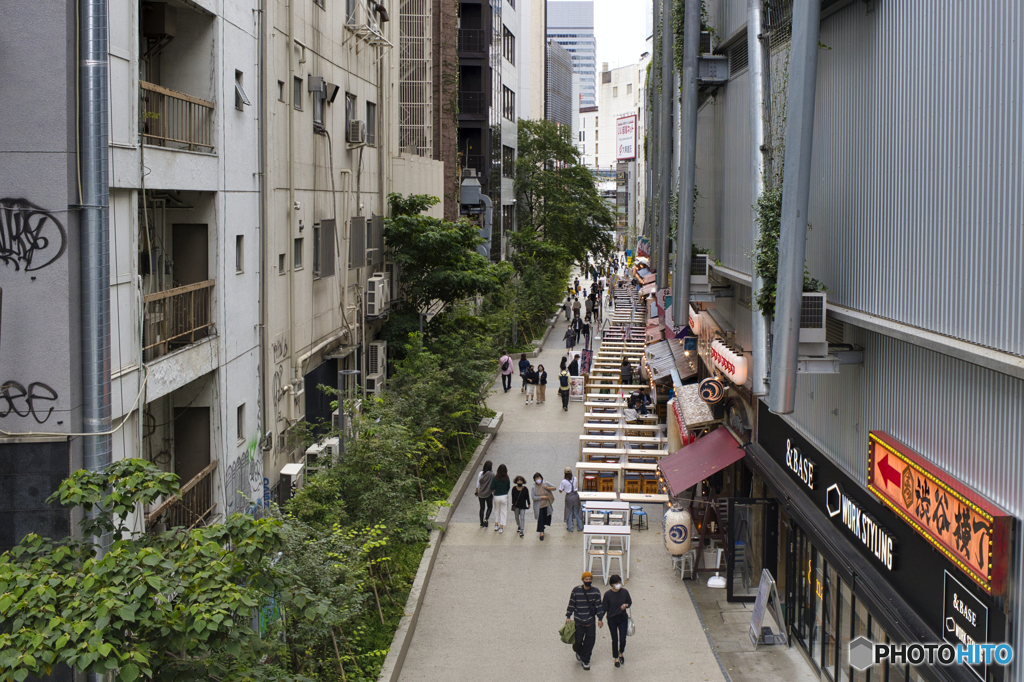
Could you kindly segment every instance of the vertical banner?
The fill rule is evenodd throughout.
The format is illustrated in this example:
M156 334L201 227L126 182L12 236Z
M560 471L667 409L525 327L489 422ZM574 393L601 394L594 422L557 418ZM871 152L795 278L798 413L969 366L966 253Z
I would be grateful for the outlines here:
M581 366L580 368L581 374L589 374L591 371L593 359L593 351L585 348L582 352L581 361Z

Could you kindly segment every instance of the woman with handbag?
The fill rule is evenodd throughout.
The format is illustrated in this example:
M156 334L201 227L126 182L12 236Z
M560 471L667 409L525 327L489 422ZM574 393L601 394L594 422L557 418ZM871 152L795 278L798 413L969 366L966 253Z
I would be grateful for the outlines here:
M544 404L546 397L547 373L543 365L538 365L536 372L538 378L538 382L536 390L536 404Z
M562 402L563 410L567 412L570 395L570 384L569 380L570 376L569 372L565 369L565 360L563 357L562 362L562 368L558 376L559 382L558 392Z
M507 521L507 517L509 502L509 493L511 485L506 466L502 463L498 468L495 476L490 483L490 489L494 498L495 518L496 518L494 530L502 534Z
M535 485L531 492L531 496L534 503L534 510L537 521L537 531L540 535L540 540L544 541L544 535L545 527L551 525L552 511L552 507L554 500L554 493L555 487L545 481L542 475L539 472L534 474L534 479Z
M625 663L623 654L626 642L627 634L631 634L630 629L631 618L628 611L631 606L631 598L629 592L622 587L622 578L618 575L612 575L609 580L611 589L605 592L603 599L604 612L607 616L612 645L612 650L615 668L619 667Z

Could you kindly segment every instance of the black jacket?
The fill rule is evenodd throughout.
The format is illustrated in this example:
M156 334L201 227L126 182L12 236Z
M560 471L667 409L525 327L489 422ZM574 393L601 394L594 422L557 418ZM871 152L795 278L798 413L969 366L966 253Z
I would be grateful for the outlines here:
M511 498L511 507L514 509L530 509L530 487L525 485L521 490L514 486L512 487L510 492Z
M627 616L627 612L620 608L624 603L627 607L631 606L631 598L628 591L623 587L617 592L610 589L605 592L602 601L603 608L608 617L610 623L613 619L619 621Z
M576 622L586 625L593 624L595 618L599 621L603 619L605 612L600 590L593 586L585 592L582 585L577 585L571 592L566 614L566 618L573 617Z
M548 372L544 371L539 373L539 381L540 385L546 385L547 383L547 373Z
M568 369L570 376L579 376L579 364L578 360L574 358L572 362L569 364Z

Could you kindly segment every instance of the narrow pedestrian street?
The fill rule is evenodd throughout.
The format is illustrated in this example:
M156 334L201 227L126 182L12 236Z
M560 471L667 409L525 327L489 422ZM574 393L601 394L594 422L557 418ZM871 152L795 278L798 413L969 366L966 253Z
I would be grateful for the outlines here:
M599 629L590 672L584 671L574 658L572 648L558 640L571 588L581 583L583 533L568 533L563 522L564 495L556 493L554 520L543 541L539 541L531 509L525 538L518 538L512 513L503 535L480 527L472 484L454 511L425 594L424 603L401 674L402 681L440 681L592 679L662 679L704 681L725 679L685 585L673 571L661 537L661 505L648 505L650 531L634 531L630 577L623 586L631 593L637 634L628 641L623 669L614 668L608 628ZM517 373L511 391L503 394L499 378L487 405L504 414L504 422L486 457L496 468L504 462L511 477L522 474L529 482L536 471L556 487L565 467L576 464L584 408L581 402L570 402L568 413L562 410L557 391L557 370L565 348L561 339L567 323L561 314L541 354L531 362L544 365L550 375L546 403L527 406ZM594 584L603 592L609 588L596 577Z

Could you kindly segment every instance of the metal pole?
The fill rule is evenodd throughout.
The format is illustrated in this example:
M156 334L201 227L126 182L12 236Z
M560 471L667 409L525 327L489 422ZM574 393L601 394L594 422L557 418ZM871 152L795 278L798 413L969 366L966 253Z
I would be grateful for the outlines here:
M762 9L761 0L748 0L747 11L747 39L750 87L749 94L749 122L750 128L751 194L754 206L763 192L765 167L763 151L764 141L764 55L760 37ZM752 306L752 391L755 396L765 396L768 391L767 377L768 363L768 321L764 314ZM756 244L759 237L759 228L756 211L752 209L752 243ZM751 290L756 293L764 286L763 278L754 273Z
M683 70L681 80L682 99L680 112L681 126L679 176L680 193L675 246L676 263L673 281L673 321L678 326L686 326L690 293L691 253L693 229L694 195L697 134L697 104L698 92L697 75L700 45L701 13L700 0L685 0Z
M662 66L661 77L662 90L660 103L661 109L659 163L660 196L659 241L657 256L657 289L666 288L668 281L669 262L668 243L670 220L670 199L672 192L672 134L671 118L674 94L673 79L674 72L673 59L673 40L671 0L662 0L662 17L663 25L661 46L662 50L661 59Z
M81 213L81 315L83 432L93 434L83 438L83 468L93 472L102 472L111 463L111 417L110 268L108 148L109 103L108 98L108 0L81 0L80 15L79 81L81 94L79 108L80 124ZM100 553L109 537L98 544Z
M660 99L661 75L658 54L653 54L651 65L651 77L649 83L651 90L650 108L648 112L648 164L650 179L648 191L649 199L648 213L649 217L649 226L646 234L650 241L653 257L655 249L659 248L659 233L658 208L653 204L658 196L659 181ZM654 9L653 36L652 50L653 45L657 45L659 40L660 4L661 0L652 0Z
M799 0L794 3L787 99L787 117L785 135L788 162L784 166L777 293L775 311L775 336L771 370L772 384L769 397L769 407L773 413L786 414L793 412L796 390L801 304L805 255L812 153L820 9L819 0Z

